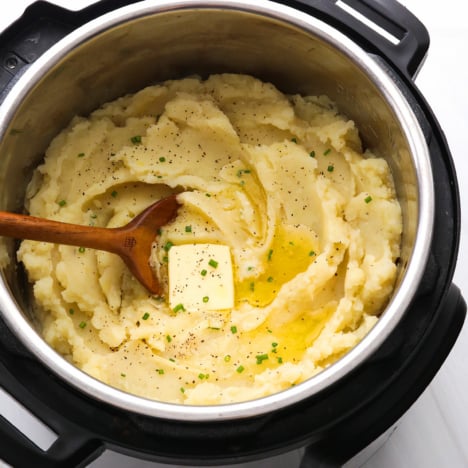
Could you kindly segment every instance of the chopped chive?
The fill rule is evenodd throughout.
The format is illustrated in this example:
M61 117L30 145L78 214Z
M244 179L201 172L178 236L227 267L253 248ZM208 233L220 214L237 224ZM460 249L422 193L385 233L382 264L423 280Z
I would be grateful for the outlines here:
M66 205L66 200L63 199L59 201L58 204L58 205L62 207Z
M183 305L183 304L180 303L176 305L173 309L174 312L185 311L185 309Z
M273 277L271 276L267 278L267 282L269 282L269 283L273 282Z
M331 148L326 149L323 153L324 156L325 154L325 156L329 154L330 154L331 150Z
M202 300L205 304L206 303L209 301L209 297L208 296L204 296Z
M119 193L115 190L114 189L111 193L111 196L115 198L118 194Z
M206 198L207 197L211 197L211 194L209 193L205 193Z
M244 366L241 365L237 367L236 372L241 373L245 370Z
M315 151L311 151L309 154L310 157L314 158L316 154Z
M294 137L292 139L291 137L291 142L296 143L297 143L297 139L298 138Z
M273 346L274 348L278 346L278 343L277 342L273 342L272 344L272 348Z
M230 355L226 355L225 357L224 355L224 360L225 362L229 362L231 360L231 356Z
M164 373L164 369L157 369L158 374L163 375Z
M283 358L282 357L278 357L277 360L278 363L281 364L283 363Z
M174 358L169 358L169 362L170 361L174 363L176 362Z
M74 314L74 309L72 308L69 309L69 314L72 315Z
M150 316L150 315L147 311L142 317L143 320L147 320Z
M166 158L164 157L160 157L159 160L161 162L165 162L166 160Z
M249 288L251 292L252 290L252 293L255 289L255 283L253 282L252 281L249 285Z
M269 260L267 261L271 261L273 253L273 249L270 249L268 253L267 259Z
M268 354L261 354L256 356L256 363L258 364L262 364L264 360L267 360L268 358Z
M187 225L186 227L185 225L185 232L187 233L191 233L192 231L192 227L191 225Z
M85 156L85 153L83 152L80 153L76 156L80 157L80 158Z
M333 172L334 171L334 167L333 165L329 165L327 168L328 173L329 172Z
M201 373L198 376L198 377L200 380L207 379L209 378L209 374L205 374Z
M164 263L168 263L169 259L168 256L164 256L162 260L163 260Z
M180 390L181 393L185 393L185 391L184 387L181 387Z
M200 274L202 275L200 276L205 276L207 275L207 271L208 270L204 269L202 270L201 270Z
M141 135L136 135L130 138L130 139L133 144L137 144L141 143L142 139Z
M125 373L121 373L121 377L126 377L126 374Z
M166 339L169 344L172 340L172 337L170 335L166 335Z
M78 251L81 253L84 253L86 249L83 247L79 247Z
M250 174L251 172L251 170L249 169L239 169L237 172L237 176L240 177L244 174Z
M235 326L231 326L230 329L233 334L237 333L237 327Z
M168 252L174 244L170 241L167 241L163 248L164 248L165 251Z
M372 201L372 197L370 195L368 196L364 199L365 203L370 203Z
M80 322L79 327L82 329L84 329L86 326L87 325L85 321L81 321L83 322Z
M214 259L210 259L208 263L211 267L216 268L217 268L219 263L215 260Z
M309 256L315 256L316 255L315 251L312 250L309 252Z

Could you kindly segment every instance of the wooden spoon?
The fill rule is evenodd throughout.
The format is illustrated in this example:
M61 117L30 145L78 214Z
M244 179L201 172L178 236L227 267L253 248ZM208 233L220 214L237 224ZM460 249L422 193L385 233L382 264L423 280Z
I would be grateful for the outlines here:
M107 251L119 255L136 278L153 294L161 294L160 284L155 272L149 263L152 246L158 234L158 230L174 218L180 205L176 199L176 195L172 195L158 201L147 208L126 225L118 228L104 228L78 225L54 221L42 218L0 211L0 235L10 237L78 246Z

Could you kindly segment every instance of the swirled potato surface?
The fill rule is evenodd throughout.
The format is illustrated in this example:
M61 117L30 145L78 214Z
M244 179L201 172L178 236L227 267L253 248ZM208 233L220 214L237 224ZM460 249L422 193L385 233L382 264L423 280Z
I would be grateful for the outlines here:
M156 234L151 261L166 288L163 297L152 296L134 279L118 256L102 251L23 240L18 253L33 286L37 315L45 340L79 368L110 385L130 393L166 402L207 405L250 400L284 390L315 375L355 346L374 325L393 292L402 226L401 213L387 162L362 149L357 127L325 96L284 95L272 85L246 75L223 74L203 80L197 77L165 82L108 103L85 118L77 117L54 139L28 187L26 209L33 215L69 222L106 227L122 226L153 202L174 192L182 205L176 220ZM171 248L184 245L226 246L231 261L234 295L232 307L221 309L209 307L209 296L189 307L169 302Z

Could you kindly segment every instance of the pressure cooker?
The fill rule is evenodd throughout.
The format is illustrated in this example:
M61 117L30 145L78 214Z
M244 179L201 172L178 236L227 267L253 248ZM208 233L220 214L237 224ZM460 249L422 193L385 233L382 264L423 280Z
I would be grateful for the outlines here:
M70 11L43 1L34 2L0 37L0 210L22 211L27 183L53 137L76 115L85 115L109 100L167 79L226 72L247 73L271 82L285 93L326 94L337 103L339 110L355 121L365 146L387 160L394 176L397 195L402 206L403 230L395 291L375 326L357 346L316 376L283 392L255 400L225 405L193 406L170 404L126 394L83 373L48 346L38 331L25 274L15 257L16 241L1 239L0 318L0 386L45 423L59 436L47 451L40 449L4 418L0 417L0 458L13 466L58 467L84 466L107 447L142 458L169 463L208 465L260 459L299 447L306 447L302 466L339 466L381 435L403 415L431 381L455 343L465 318L466 306L458 288L452 283L460 233L460 208L456 175L449 149L435 116L413 81L426 55L430 39L423 24L395 0L260 0L252 3L245 0L102 0L80 11ZM355 11L369 19L374 27L356 18Z

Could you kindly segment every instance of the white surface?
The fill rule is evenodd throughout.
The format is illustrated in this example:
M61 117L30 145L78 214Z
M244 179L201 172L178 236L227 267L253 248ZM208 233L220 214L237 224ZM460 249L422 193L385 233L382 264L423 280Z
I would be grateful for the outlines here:
M441 467L460 468L468 466L468 372L466 357L468 350L468 323L464 326L458 341L443 367L430 386L404 417L390 439L364 466L368 468L436 468ZM468 129L468 67L466 63L466 51L468 47L468 25L467 21L468 3L464 0L446 0L442 2L423 0L401 0L427 27L431 36L431 45L428 57L417 79L416 83L432 107L447 137L455 162L459 179L463 215L468 204L468 159L465 154L466 140ZM468 298L468 223L463 219L460 255L454 281L462 290L464 297ZM114 467L157 468L165 465L140 461L107 451L103 456L90 465L94 468ZM291 468L298 466L299 454L296 452L260 462L239 465L244 468ZM0 31L18 16L30 0L3 0L0 21ZM91 2L90 0L57 0L53 3L79 8ZM0 413L6 403L0 393Z

